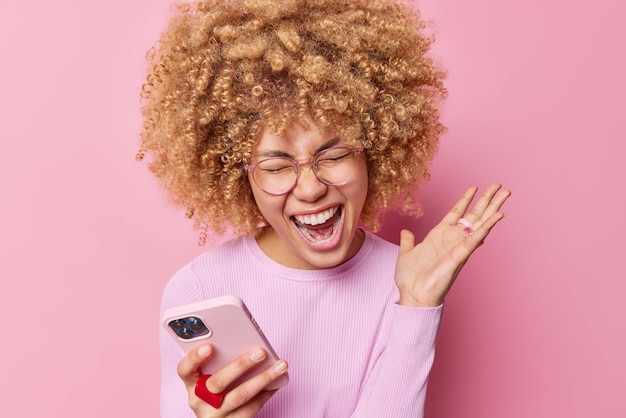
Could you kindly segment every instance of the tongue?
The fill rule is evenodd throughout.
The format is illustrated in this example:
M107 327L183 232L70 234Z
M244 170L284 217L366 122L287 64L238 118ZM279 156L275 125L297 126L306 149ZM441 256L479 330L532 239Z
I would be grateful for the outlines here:
M339 213L339 210L335 215L322 224L315 225L303 224L299 224L301 227L306 228L311 237L316 240L321 240L326 239L332 235L333 231L334 223Z
M319 224L314 228L316 229L308 228L308 231L312 238L316 239L317 240L321 240L329 238L332 235L333 229L332 223L330 226L323 228L319 228Z

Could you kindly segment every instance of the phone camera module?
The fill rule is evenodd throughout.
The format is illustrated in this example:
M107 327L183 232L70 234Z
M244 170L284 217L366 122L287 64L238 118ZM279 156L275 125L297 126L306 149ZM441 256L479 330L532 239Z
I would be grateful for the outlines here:
M171 321L168 324L180 338L187 340L197 337L204 336L211 333L208 328L203 322L202 320L196 317L185 317L187 318L182 318Z

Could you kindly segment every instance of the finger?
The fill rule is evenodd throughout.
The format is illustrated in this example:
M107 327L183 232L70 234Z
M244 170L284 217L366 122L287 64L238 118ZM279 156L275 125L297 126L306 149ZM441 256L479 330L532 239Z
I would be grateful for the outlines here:
M229 391L225 396L223 404L226 409L235 409L250 402L254 399L261 393L265 392L264 389L270 384L287 372L288 364L283 360L279 360L270 367L259 373L238 386ZM263 396L259 399L265 399Z
M178 364L177 369L178 374L188 387L193 387L201 374L199 369L201 365L212 353L212 345L202 345L189 352Z
M400 253L412 250L415 246L415 237L413 233L407 230L401 230L400 235Z
M254 416L277 391L277 390L266 391L262 391L256 395L253 399L239 408L231 414L234 418L241 417L249 417Z
M236 380L247 371L255 366L266 358L266 352L260 348L256 348L240 356L232 362L213 374L206 382L206 386L209 391L213 393L220 393L224 391Z
M483 192L470 212L463 216L470 222L474 223L481 219L487 208L489 208L494 196L502 186L498 183L493 183ZM494 210L492 213L496 211Z
M489 209L494 209L493 212L499 211L502 206L505 202L511 195L511 191L507 189L502 189L498 191L497 195L493 198L491 202L490 201Z
M446 215L442 221L450 225L456 225L458 221L466 212L478 189L476 186L469 188L457 202L454 206Z
M484 242L485 239L495 225L504 218L505 214L501 212L497 212L493 214L484 222L469 236L468 236L464 242L471 253L473 251Z
M475 217L474 224L474 229L478 229L482 224L485 220L489 219L492 215L500 210L502 206L511 194L510 190L502 189L498 190L496 194L489 196L487 193L484 195L490 199L488 204L486 208L476 208L472 210L470 217Z

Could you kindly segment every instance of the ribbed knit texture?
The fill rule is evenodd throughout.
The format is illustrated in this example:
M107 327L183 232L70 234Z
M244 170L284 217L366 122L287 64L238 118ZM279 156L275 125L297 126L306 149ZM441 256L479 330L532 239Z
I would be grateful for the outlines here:
M289 363L289 384L278 391L256 416L263 418L322 418L345 418L349 417L388 418L422 417L428 376L433 362L435 341L443 308L411 308L397 305L398 293L393 277L399 248L367 232L364 244L356 256L338 267L324 270L296 270L282 266L266 256L252 237L241 237L204 253L175 274L166 287L162 302L162 313L168 308L223 295L235 295L242 298L279 356ZM183 354L171 337L162 329L160 334L162 357L161 414L163 418L191 418L195 416L187 404L188 395L176 372L176 367Z

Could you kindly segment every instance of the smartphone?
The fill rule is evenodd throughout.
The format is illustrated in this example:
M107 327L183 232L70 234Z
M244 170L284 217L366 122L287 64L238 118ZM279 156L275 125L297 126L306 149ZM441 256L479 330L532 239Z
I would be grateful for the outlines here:
M230 387L235 387L256 374L266 369L279 359L278 357L242 300L238 297L228 295L169 309L163 315L162 322L167 331L176 341L185 353L202 344L210 344L213 349L212 354L201 366L201 373L211 375L248 351L260 346L266 353L266 359L251 369L234 382ZM265 390L272 390L284 386L288 381L288 376L286 372L267 386Z

